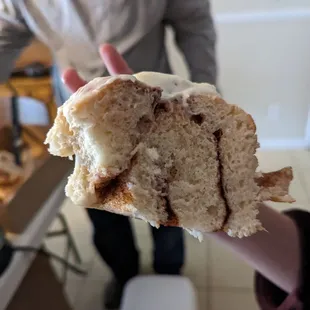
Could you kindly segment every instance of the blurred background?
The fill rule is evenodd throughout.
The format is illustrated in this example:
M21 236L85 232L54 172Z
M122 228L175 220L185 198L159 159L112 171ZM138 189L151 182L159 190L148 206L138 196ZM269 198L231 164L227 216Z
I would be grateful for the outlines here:
M54 261L47 266L30 255L22 254L16 258L11 271L0 278L0 310L42 309L42 303L45 309L102 309L102 294L104 285L111 276L108 268L103 264L92 243L92 227L83 209L75 206L63 196L63 175L71 170L65 164L57 175L58 164L51 161L43 144L46 132L51 125L56 113L56 109L50 73L43 70L44 74L37 76L12 76L7 84L0 84L0 150L13 154L19 148L22 165L22 172L14 167L14 157L5 159L11 161L10 178L0 177L0 223L6 233L19 243L38 247L43 243L45 248L80 266L88 272L87 276L80 276L64 271L63 266ZM310 155L308 151L310 144L310 0L213 0L212 5L218 40L217 53L219 69L219 91L228 102L239 105L252 115L256 122L261 149L258 153L260 168L269 171L288 165L293 166L295 177L290 190L297 200L296 207L310 210ZM200 243L195 239L186 234L187 253L184 274L194 283L199 309L217 310L222 309L258 309L253 292L253 270L239 260L230 252L209 240ZM53 61L50 51L41 42L34 40L23 52L15 66L16 73L34 62L43 65L43 69L51 66ZM133 220L142 260L142 272L146 274L152 273L152 242L149 227L144 222ZM166 42L174 73L187 78L189 74L184 59L174 43L172 30L168 28ZM46 289L48 295L32 297L38 286ZM14 90L18 98L18 127L16 123L14 104ZM291 206L286 205L269 204L281 211ZM44 275L46 281L36 278L38 274ZM17 147L21 134L23 147ZM57 199L48 195L57 191Z

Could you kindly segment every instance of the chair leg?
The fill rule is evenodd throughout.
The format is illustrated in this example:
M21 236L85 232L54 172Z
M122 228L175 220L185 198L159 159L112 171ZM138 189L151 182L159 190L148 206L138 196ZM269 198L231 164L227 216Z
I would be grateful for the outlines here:
M78 251L75 241L73 238L73 237L66 219L64 215L60 213L58 216L58 217L62 224L67 235L68 240L68 244L69 246L72 250L74 258L76 263L81 264L82 262L82 260L79 252Z
M54 237L63 236L65 235L67 240L66 245L64 252L64 259L68 262L71 251L75 262L75 263L79 264L83 263L79 252L68 225L67 221L65 217L62 213L59 213L58 216L59 221L60 221L62 226L60 230L48 232L46 236L47 238ZM62 284L65 285L67 280L67 276L68 270L67 266L63 266L62 278Z
M70 251L71 250L70 241L68 237L67 240L67 245L65 249L64 255L64 259L67 261L69 261ZM67 277L68 273L68 269L67 266L64 265L63 267L63 271L62 280L63 285L66 285Z

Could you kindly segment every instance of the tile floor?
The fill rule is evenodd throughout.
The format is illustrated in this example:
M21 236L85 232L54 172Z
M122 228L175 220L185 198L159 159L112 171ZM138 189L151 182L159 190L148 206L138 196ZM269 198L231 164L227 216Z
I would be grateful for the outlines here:
M253 270L242 262L233 254L213 241L206 239L201 243L186 233L187 259L184 274L190 278L196 288L199 305L199 309L216 310L228 309L247 310L258 309L253 292ZM104 285L110 276L109 271L95 252L91 242L91 227L82 209L74 206L67 200L62 209L68 220L83 260L83 266L88 272L88 277L81 278L69 273L66 288L67 295L75 310L102 310L102 293ZM268 151L258 153L261 169L265 171L281 168L290 164L294 169L295 177L291 187L291 194L298 200L294 207L310 209L310 195L308 189L310 185L310 153L303 151ZM139 247L142 253L142 265L144 273L151 273L151 240L148 225L141 221L133 221ZM59 239L47 241L48 248L60 254L64 251L64 240ZM281 211L291 206L286 204L270 204ZM60 266L54 264L56 271L60 272ZM52 226L57 226L57 221Z

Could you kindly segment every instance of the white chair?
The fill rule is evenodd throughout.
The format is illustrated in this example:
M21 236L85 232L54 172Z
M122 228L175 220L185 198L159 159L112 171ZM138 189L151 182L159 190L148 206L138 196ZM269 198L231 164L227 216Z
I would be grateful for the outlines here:
M19 97L18 101L19 117L21 124L35 125L42 126L46 126L50 124L50 121L48 111L45 105L35 99L26 97Z
M197 303L196 293L193 285L188 278L180 276L151 275L149 276L140 276L133 279L128 283L125 289L122 302L121 310L194 310L198 310Z

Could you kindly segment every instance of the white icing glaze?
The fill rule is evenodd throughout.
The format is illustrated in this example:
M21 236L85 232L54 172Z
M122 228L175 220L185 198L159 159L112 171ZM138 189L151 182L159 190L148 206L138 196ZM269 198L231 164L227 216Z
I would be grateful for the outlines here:
M86 85L78 90L72 97L84 95L90 95L91 92L98 91L104 86L113 82L118 79L125 80L129 80L133 82L138 80L150 86L155 87L160 87L162 90L162 99L171 99L177 97L181 97L183 100L183 104L186 105L186 99L192 95L209 94L217 95L218 94L215 87L213 85L206 83L195 83L175 75L170 74L166 74L155 72L141 72L136 74L132 75L123 74L110 77L99 77L94 79Z
M135 82L137 80L135 76L134 75L122 74L121 75L113 76L109 77L105 84L108 84L113 82L118 79L125 80L129 80L133 82Z
M183 99L184 104L186 99L192 95L207 94L217 94L216 88L212 85L207 83L195 83L175 75L159 73L155 72L141 72L134 75L138 80L148 85L155 87L159 87L163 90L162 97L164 99L169 99L181 96Z

